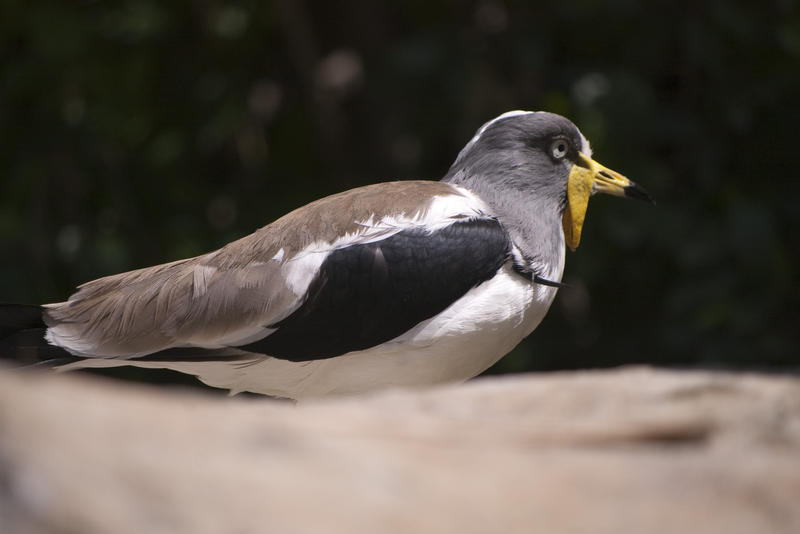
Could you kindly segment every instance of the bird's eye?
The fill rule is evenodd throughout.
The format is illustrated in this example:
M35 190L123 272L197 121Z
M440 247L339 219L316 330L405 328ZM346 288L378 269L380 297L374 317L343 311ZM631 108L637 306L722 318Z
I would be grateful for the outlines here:
M553 142L551 146L551 152L552 156L556 159L560 159L566 156L568 152L568 145L566 141L562 139L560 139Z

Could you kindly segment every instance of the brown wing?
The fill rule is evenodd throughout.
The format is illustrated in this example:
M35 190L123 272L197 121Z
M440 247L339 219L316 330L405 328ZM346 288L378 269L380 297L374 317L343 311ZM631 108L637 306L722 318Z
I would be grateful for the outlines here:
M269 326L288 316L302 303L307 288L313 278L315 262L299 259L310 245L317 244L321 250L346 235L357 236L367 231L364 221L402 214L414 216L436 196L461 196L460 192L448 184L416 181L379 184L356 189L322 199L298 209L251 234L209 254L102 278L84 284L65 302L46 305L45 317L50 341L79 355L130 358L174 347L191 346L214 348L254 342L270 333Z

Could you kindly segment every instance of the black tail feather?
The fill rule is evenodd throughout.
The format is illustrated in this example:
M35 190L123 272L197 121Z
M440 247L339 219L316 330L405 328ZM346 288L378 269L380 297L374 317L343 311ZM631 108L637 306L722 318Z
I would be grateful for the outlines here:
M42 315L43 311L42 306L34 305L5 304L0 304L0 340L21 330L35 328L46 328Z
M0 360L10 362L16 366L43 366L50 367L74 361L78 359L62 348L51 345L45 340L46 326L43 320L41 306L32 305L0 304Z

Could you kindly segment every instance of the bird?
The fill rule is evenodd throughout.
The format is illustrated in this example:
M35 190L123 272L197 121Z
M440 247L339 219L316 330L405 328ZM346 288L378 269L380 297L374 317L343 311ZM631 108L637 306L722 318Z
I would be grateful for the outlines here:
M589 142L569 119L547 111L508 111L482 125L463 148L441 180L394 181L363 186L316 200L217 250L199 256L117 274L84 283L65 301L38 306L0 305L0 333L5 351L26 352L62 370L131 366L174 370L194 376L209 386L296 400L357 394L390 387L412 388L468 380L489 368L538 327L563 283L566 249L575 250L580 243L589 197L601 193L653 202L646 189L594 160Z

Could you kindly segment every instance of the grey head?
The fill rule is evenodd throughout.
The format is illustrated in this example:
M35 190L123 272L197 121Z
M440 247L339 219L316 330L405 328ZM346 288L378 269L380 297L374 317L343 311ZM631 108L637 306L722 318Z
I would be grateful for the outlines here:
M470 190L482 198L499 216L524 254L530 257L558 257L565 242L573 251L578 245L589 197L596 192L651 200L645 191L620 174L605 167L593 160L589 142L572 122L560 115L544 112L513 111L505 113L483 125L461 151L443 180Z
M560 214L567 201L567 187L569 174L578 150L591 157L589 143L574 124L562 116L546 112L511 111L504 114L484 124L461 151L443 180L472 190L491 204L505 205L522 196L529 202L533 202L539 210Z

